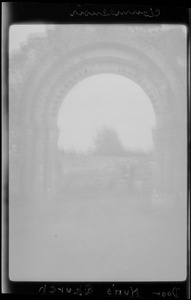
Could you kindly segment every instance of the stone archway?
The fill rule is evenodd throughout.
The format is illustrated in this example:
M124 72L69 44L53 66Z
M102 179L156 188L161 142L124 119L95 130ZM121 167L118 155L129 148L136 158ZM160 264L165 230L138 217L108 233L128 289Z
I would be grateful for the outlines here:
M47 38L39 38L30 41L26 49L10 61L10 92L9 96L10 106L10 137L14 150L11 152L15 177L13 179L15 192L20 193L24 186L25 192L34 191L34 198L54 199L54 189L57 179L57 149L56 145L58 136L56 123L58 111L65 96L72 87L79 81L91 75L107 72L120 74L131 79L140 85L150 98L157 118L157 127L154 138L156 146L155 159L160 169L156 178L156 189L160 189L162 182L167 183L169 177L174 186L185 171L179 173L179 158L184 155L184 149L180 146L186 143L186 124L185 117L186 101L179 101L185 98L184 87L180 79L179 72L173 65L170 51L164 50L161 38L165 38L167 47L168 36L175 31L163 33L159 25L155 32L148 32L147 27L135 26L104 26L98 25L94 26L86 25L82 28L74 25L56 26L56 28L48 32ZM178 147L176 137L177 132L183 132L178 136L182 138ZM167 161L171 163L166 165Z

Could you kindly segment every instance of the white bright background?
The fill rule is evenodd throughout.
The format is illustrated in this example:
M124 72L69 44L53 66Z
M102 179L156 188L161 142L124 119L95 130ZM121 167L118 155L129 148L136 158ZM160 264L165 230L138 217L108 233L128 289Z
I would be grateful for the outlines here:
M143 90L133 81L123 76L115 74L99 74L87 78L78 83L68 94L64 100L58 116L58 125L60 129L60 135L58 144L60 148L66 151L73 150L77 152L84 152L95 149L95 138L98 131L105 127L113 129L117 132L121 142L124 148L134 150L136 149L146 151L152 149L153 145L152 136L152 129L156 123L155 116L151 102Z

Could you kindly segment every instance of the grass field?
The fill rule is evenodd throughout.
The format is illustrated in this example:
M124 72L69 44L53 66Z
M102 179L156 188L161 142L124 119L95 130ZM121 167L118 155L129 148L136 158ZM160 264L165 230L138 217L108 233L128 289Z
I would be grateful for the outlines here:
M144 208L136 198L129 199L104 196L97 198L93 197L84 199L79 197L71 197L63 194L60 198L48 203L39 200L35 202L29 201L21 204L17 203L10 205L10 275L13 280L42 280L59 281L81 280L85 281L94 280L108 281L149 280L183 280L185 275L186 261L186 220L185 215L171 214L170 210L160 215L151 207Z

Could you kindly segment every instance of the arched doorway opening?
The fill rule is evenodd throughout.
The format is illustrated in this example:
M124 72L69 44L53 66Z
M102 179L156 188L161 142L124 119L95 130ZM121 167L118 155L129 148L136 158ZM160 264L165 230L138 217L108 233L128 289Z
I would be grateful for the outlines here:
M140 201L149 201L153 192L153 175L151 171L151 166L153 163L153 130L156 125L156 119L153 107L147 95L139 85L126 77L117 74L107 73L103 73L88 77L77 84L70 90L63 101L58 114L57 124L59 129L59 136L57 144L59 151L59 160L60 176L59 180L62 187L61 197L70 201L72 197L76 196L78 201L86 196L91 199L92 197L98 201L100 197L108 198L109 202L122 198L128 202L139 198Z

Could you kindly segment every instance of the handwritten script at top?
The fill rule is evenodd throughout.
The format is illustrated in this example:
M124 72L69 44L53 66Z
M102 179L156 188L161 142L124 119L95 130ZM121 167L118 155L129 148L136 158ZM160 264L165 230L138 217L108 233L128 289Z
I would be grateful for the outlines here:
M158 17L160 14L160 10L157 8L155 9L151 8L147 9L149 10L124 10L120 11L120 10L115 11L112 9L106 10L108 9L104 9L101 11L92 11L84 10L86 11L80 10L81 11L75 10L71 13L70 14L71 17L78 16L83 16L87 17L90 16L94 17L96 16L107 17L112 16L116 17L121 16L135 15L137 16L141 15L145 17L153 18L154 17Z

